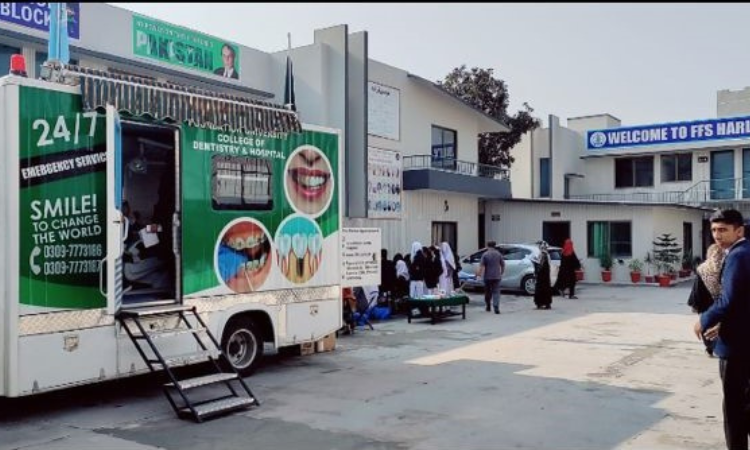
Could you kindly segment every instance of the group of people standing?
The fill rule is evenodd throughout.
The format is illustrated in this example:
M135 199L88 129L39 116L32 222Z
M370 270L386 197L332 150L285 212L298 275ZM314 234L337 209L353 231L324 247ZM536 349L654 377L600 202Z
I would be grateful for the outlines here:
M412 242L411 252L405 256L400 253L396 254L391 262L388 258L388 253L386 249L381 249L381 281L380 290L381 294L389 293L395 298L400 298L406 296L417 298L426 294L451 293L459 286L458 273L461 267L450 245L446 242L429 246L423 246L419 241Z

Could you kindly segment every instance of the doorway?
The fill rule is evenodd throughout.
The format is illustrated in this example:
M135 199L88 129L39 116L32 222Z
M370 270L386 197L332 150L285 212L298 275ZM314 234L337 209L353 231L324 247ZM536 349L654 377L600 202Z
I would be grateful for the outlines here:
M178 177L176 161L178 128L151 125L138 122L122 121L122 213L128 220L123 234L124 248L122 271L123 281L123 304L166 303L179 299L179 248L175 247L173 236L179 236L176 218L180 211Z
M431 232L432 239L431 243L440 245L443 242L447 242L455 254L457 254L457 222L432 222L432 234Z
M570 238L570 222L543 222L542 239L551 246L562 247L566 239Z

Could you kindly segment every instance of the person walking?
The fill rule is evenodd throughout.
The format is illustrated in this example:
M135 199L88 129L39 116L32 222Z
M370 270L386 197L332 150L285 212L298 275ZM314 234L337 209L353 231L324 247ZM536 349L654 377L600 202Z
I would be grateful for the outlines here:
M719 372L723 393L723 407L725 442L729 450L748 449L748 434L750 430L750 421L748 417L748 388L750 384L750 300L750 285L747 281L750 271L750 243L744 238L744 221L741 213L733 209L717 210L710 218L711 232L714 240L726 253L721 274L721 293L713 304L703 313L692 328L699 339L705 338L715 341L714 354L719 357Z
M715 300L721 293L721 270L725 257L725 253L721 247L717 244L713 244L707 249L706 256L706 260L699 265L696 269L697 277L695 278L693 286L687 302L694 312L699 314L704 312L713 304ZM713 350L715 341L711 341L702 336L706 351L709 356L713 356Z
M581 268L581 263L574 250L572 239L566 239L563 245L560 267L554 289L555 291L560 292L563 297L565 296L565 289L569 289L569 299L578 299L575 295L575 287L577 280L575 272Z
M486 311L490 312L490 301L491 299L495 314L500 314L499 306L500 296L500 284L505 268L505 262L503 256L496 248L496 243L492 241L487 242L488 248L482 256L479 268L477 272L477 277L483 277Z
M535 261L536 280L535 284L534 299L537 309L551 309L552 297L552 292L549 257L547 243L541 240L538 244L540 252L538 261Z

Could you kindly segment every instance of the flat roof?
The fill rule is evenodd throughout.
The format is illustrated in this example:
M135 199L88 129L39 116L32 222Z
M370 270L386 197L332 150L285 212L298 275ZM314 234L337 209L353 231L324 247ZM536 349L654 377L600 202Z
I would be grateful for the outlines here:
M508 202L520 203L555 204L582 205L604 205L609 206L616 205L629 206L666 207L682 209L688 209L706 212L713 212L716 208L703 207L672 203L642 202L616 201L579 200L577 199L537 199L514 198L502 200Z
M444 88L433 82L416 75L407 72L407 77L412 79L422 84L435 89L455 101L459 102L464 106L469 108L480 115L486 121L485 124L490 129L481 132L509 132L510 128L506 123L496 118L491 116L483 111L468 103L446 90Z

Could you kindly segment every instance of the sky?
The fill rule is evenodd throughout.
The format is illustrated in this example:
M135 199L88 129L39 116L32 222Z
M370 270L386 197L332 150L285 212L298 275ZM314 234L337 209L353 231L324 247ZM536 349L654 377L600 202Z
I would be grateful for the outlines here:
M110 3L110 4L219 37L266 52L276 52L287 48L287 33L291 33L292 47L312 44L314 30L347 23L349 32L368 31L370 58L434 81L441 80L456 66L493 68L495 77L505 81L510 95L509 113L514 114L526 101L546 125L549 114L559 116L564 126L566 118L608 113L620 119L623 126L716 118L716 91L724 89L738 90L750 85L750 35L746 29L750 14L750 4L704 3L672 4L611 4L583 3L556 4L472 3L366 3L362 4L216 3Z

